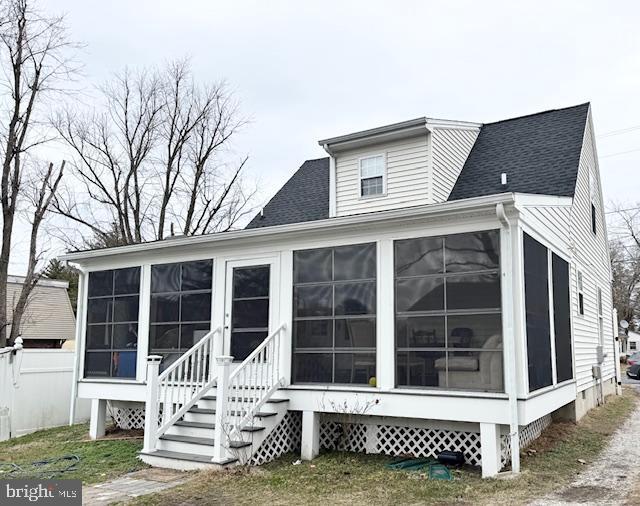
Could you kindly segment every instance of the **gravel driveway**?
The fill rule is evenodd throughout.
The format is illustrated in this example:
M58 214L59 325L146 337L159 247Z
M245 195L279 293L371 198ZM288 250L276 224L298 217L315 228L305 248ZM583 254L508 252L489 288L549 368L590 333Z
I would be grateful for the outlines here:
M621 505L626 503L633 489L637 485L640 478L640 446L637 439L640 434L640 402L633 413L625 423L612 437L610 443L598 459L591 464L569 485L549 495L530 503L533 506L574 505L580 504L607 505ZM640 382L629 380L625 376L622 383L631 384L640 392Z

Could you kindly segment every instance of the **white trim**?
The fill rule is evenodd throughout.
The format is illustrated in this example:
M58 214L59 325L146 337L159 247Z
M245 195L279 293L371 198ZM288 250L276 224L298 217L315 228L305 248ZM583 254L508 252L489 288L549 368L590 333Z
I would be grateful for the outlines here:
M549 328L551 359L552 381L553 386L557 386L557 365L555 339L555 317L554 296L553 291L554 287L553 270L553 250L547 247L547 260L548 299Z
M136 381L145 381L147 372L147 359L149 346L150 330L150 314L151 292L151 264L142 264L140 274L139 304L138 325L138 342L137 346ZM140 337L145 335L145 339Z
M403 219L412 220L420 220L426 217L447 216L483 208L493 213L495 204L501 202L509 204L514 202L517 194L511 192L468 199L401 208L387 211L373 212L291 224L240 230L196 236L168 238L164 240L117 247L66 253L58 258L76 263L94 259L179 247L194 245L211 245L236 241L247 241L285 235L308 235L311 231L332 230L351 227L359 228L363 224L370 225Z
M376 324L376 386L382 390L392 390L395 386L395 365L396 361L395 338L395 309L394 253L394 239L381 239L376 243L377 257L376 287L377 291ZM392 339L382 339L382 336L392 336Z
M329 154L329 217L332 218L336 216L337 212L337 202L336 198L337 192L336 186L337 182L336 173L336 162L335 158L331 152L329 152L327 148L325 148Z

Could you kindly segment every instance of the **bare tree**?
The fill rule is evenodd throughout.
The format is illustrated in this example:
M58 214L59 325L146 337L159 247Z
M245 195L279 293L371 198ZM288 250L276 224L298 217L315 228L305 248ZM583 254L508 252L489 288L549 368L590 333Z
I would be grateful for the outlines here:
M126 70L116 75L99 89L103 106L90 112L68 110L56 118L55 125L58 132L75 154L73 166L75 179L54 200L55 211L77 226L90 231L94 243L113 245L163 239L177 228L182 235L194 235L227 230L252 210L251 201L256 189L247 189L241 174L247 158L230 164L232 136L246 123L239 117L236 103L224 84L204 86L195 83L187 61L177 61L162 68L133 72ZM69 235L65 238L73 247L86 246L82 238Z
M640 318L640 209L636 206L617 205L612 208L610 230L614 236L610 243L610 254L612 266L613 286L613 298L614 306L617 310L619 319L624 319L636 326Z
M63 161L59 169L54 169L54 165L50 163L46 172L42 175L40 184L27 185L34 191L30 196L32 205L31 222L31 227L27 265L27 270L20 294L13 308L13 314L9 340L13 343L20 334L22 319L31 293L44 273L37 268L42 258L41 253L38 248L38 237L42 223L63 176L65 162Z
M60 17L49 17L36 8L31 0L0 0L0 56L3 72L0 76L0 123L2 172L0 190L0 199L2 210L2 244L0 248L0 347L5 346L7 341L7 329L11 326L12 336L22 315L18 309L13 311L12 322L8 322L6 304L6 287L16 214L25 192L30 193L23 185L31 167L37 167L35 163L30 165L26 163L30 150L51 139L46 128L42 128L43 110L49 97L63 86L75 70L74 62L67 57L68 50L76 46L68 40L64 19ZM51 168L41 188L46 191L41 208L32 208L33 214L31 235L37 241L38 229L50 203L49 192L58 179ZM26 299L33 286L31 282L24 285L22 291Z

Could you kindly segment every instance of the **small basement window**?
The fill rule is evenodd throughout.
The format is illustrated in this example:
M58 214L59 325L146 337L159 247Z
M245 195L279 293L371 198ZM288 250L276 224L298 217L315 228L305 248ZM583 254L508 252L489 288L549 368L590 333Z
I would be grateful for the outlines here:
M370 156L372 157L362 158L359 161L360 185L360 193L361 197L379 196L384 194L386 190L385 171L385 162L384 155Z
M578 303L578 310L580 315L584 315L584 305L583 282L583 276L581 271L577 271L577 281Z

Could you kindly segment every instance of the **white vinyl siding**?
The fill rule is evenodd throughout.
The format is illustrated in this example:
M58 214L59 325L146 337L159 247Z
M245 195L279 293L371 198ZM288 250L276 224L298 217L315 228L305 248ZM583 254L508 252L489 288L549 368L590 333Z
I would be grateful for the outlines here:
M479 129L455 129L435 128L432 137L433 163L432 185L431 192L433 202L443 202L447 200L470 152L479 134Z
M362 148L339 154L336 158L336 215L341 216L399 208L429 203L428 196L428 162L427 131L424 135L402 140L380 144L370 148ZM361 198L359 159L381 154L386 158L386 194L377 198Z
M575 360L575 375L578 391L585 390L595 384L592 375L592 366L597 364L596 348L599 343L600 325L597 289L601 287L602 307L602 328L604 351L607 356L603 365L603 379L607 380L614 375L615 368L611 328L612 309L610 267L603 208L592 134L590 114L585 130L573 203L571 207L550 205L525 207L522 212L522 218L549 241L571 256L570 279L573 341ZM597 234L592 232L592 203L595 207ZM579 305L580 292L583 296L584 315L580 314ZM579 289L578 272L582 273L582 289Z
M596 348L599 343L599 331L600 327L597 289L601 287L603 326L603 338L604 352L607 356L602 366L603 380L612 377L615 369L611 325L603 322L610 322L612 313L611 286L610 278L611 274L601 193L592 134L590 114L585 131L571 219L571 238L575 248L574 255L578 264L589 272L583 275L584 315L573 320L576 362L576 376L579 392L594 385L591 367L597 364ZM595 206L598 233L594 235L592 230L591 209L592 202ZM578 293L572 293L573 314L578 315ZM575 262L572 267L572 286L577 287L577 272Z

